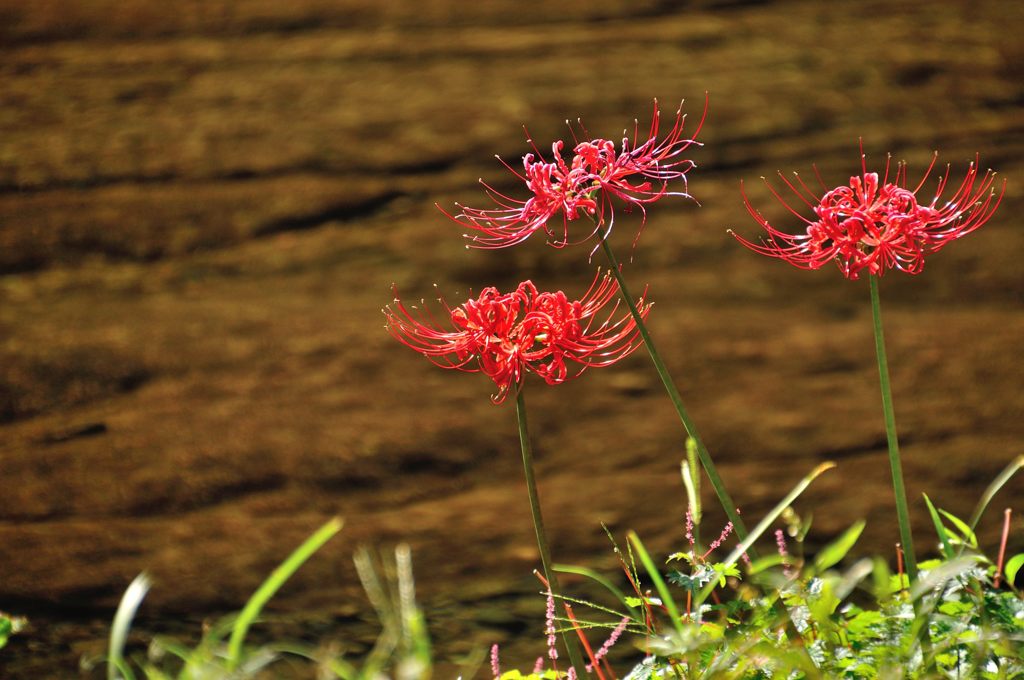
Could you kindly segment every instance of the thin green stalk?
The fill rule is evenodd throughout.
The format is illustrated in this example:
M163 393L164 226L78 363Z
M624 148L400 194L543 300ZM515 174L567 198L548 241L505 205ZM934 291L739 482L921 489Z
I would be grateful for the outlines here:
M519 388L516 402L518 426L524 470L533 522L544 574L550 593L556 600L561 597L561 589L555 572L552 568L552 560L544 526L534 472L531 443L530 443L523 388ZM584 666L578 650L568 634L563 633L563 643L567 650L570 663L576 671L578 677L582 677Z
M899 529L908 577L911 584L917 581L918 573L916 555L914 549L909 516L909 511L903 477L898 442L884 339L881 315L877 276L872 273L869 277L875 343L880 379L883 409L887 436L889 460L891 469Z
M264 606L272 597L299 568L332 537L342 529L343 521L335 516L314 533L281 564L277 567L250 598L234 623L229 641L226 660L226 669L230 675L234 673L242 659L242 646L248 630Z
M677 633L681 637L685 634L681 616L669 590L657 567L637 534L633 531L629 531L627 537L637 553L656 589Z
M606 238L601 238L601 245L608 260L612 273L618 284L621 298L626 304L637 325L639 331L657 372L680 419L687 433L694 442L697 454L713 488L729 519L733 524L737 535L741 541L747 537L747 531L734 502L725 487L694 423L683 405L681 397L652 339L621 274L619 264Z

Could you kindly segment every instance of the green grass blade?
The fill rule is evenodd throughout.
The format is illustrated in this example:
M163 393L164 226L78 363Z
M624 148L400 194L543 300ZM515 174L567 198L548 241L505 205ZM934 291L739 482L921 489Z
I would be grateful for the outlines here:
M404 653L405 657L401 662L407 670L416 669L415 674L421 677L429 677L432 664L431 643L424 615L416 603L411 551L407 544L401 544L395 548L395 560L403 633Z
M235 622L229 642L227 655L226 668L229 673L234 672L240 662L243 642L249 628L261 610L271 598L297 570L306 561L330 539L342 529L343 521L335 516L309 538L280 565L272 573L257 590L249 600Z
M607 590L620 602L628 609L630 616L636 620L643 620L643 614L635 608L628 605L626 601L626 596L623 591L602 575L588 568L569 565L556 564L552 567L557 572L576 574L590 579L602 586Z
M993 498L1004 485L1022 468L1024 468L1024 454L1014 459L997 477L986 489L970 518L969 526L973 533L976 528L981 517Z
M134 680L134 675L125 661L123 656L124 648L133 618L151 586L151 581L144 571L138 575L130 584L121 599L112 624L107 663L107 674L108 680L118 680L119 675L127 680Z
M387 585L386 576L386 568L383 564L383 560L376 560L371 550L362 545L353 557L357 573L364 590L378 616L382 629L370 651L365 655L360 675L366 678L373 678L377 676L400 643L401 633L401 621L394 598ZM380 577L385 574L384 580ZM381 566L376 566L379 561Z
M657 590L677 632L682 636L684 634L684 630L678 609L667 587L658 570L638 536L635 532L629 531L627 536L648 573Z
M951 513L940 508L938 512L948 520L961 532L961 536L964 543L968 544L973 548L977 549L977 539L975 533L968 524Z
M937 534L941 544L944 557L948 560L954 556L954 552L949 540L948 534L936 509L927 494L922 494L933 522Z

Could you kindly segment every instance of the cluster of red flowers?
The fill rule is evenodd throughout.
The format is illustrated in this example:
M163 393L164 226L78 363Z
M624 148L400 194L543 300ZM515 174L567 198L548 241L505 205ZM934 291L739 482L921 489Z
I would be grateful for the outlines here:
M496 288L485 288L478 297L448 310L453 330L445 330L426 312L414 316L396 295L394 306L385 309L388 327L393 336L442 367L486 373L499 388L493 399L497 404L520 385L524 373L536 373L549 384L559 384L590 367L610 365L629 354L641 344L636 320L627 313L616 320L617 302L600 324L594 319L618 294L618 286L609 276L599 274L581 300L570 301L564 292L539 292L531 281L522 282L514 292L502 294ZM563 158L564 140L552 144L553 160L547 161L536 147L524 156L522 174L506 164L524 183L530 195L526 200L513 199L487 184L483 186L498 207L481 210L460 205L458 214L448 216L476 233L470 237L478 248L499 248L519 244L541 229L556 248L610 234L614 219L613 198L640 209L666 195L686 195L686 174L695 164L681 154L697 141L683 136L685 118L680 108L670 132L659 140L661 120L656 100L652 120L644 141L636 124L631 138L625 135L619 147L607 139L574 140L572 159ZM569 224L584 216L591 224L582 238L570 241ZM642 296L637 305L641 318L645 318L651 306ZM669 192L669 182L682 179L683 191ZM563 220L560 230L549 224L560 212Z
M862 148L862 172L846 185L828 189L819 176L822 194L815 194L799 177L781 180L814 214L814 219L804 217L767 182L770 192L807 226L803 233L789 233L776 229L743 197L748 211L768 233L759 245L735 236L745 247L805 269L816 269L834 260L846 278L856 279L863 270L877 276L892 268L912 274L920 273L926 256L983 225L992 215L1003 196L992 189L996 175L991 171L979 176L977 162L971 164L958 189L942 203L950 171L940 178L934 196L923 206L916 197L935 165L935 159L915 189L907 189L906 165L899 163L890 179L891 162L887 162L883 176L868 171ZM683 135L685 117L680 109L668 134L659 140L660 114L656 103L645 141L635 123L632 138L625 134L619 147L607 139L574 140L572 159L563 158L564 140L554 142L550 163L535 146L523 158L522 173L505 164L525 184L530 196L524 200L511 197L484 183L485 190L498 207L481 209L457 205L459 212L449 217L473 231L472 244L482 248L499 248L519 244L541 230L555 248L609 236L614 222L614 202L623 202L627 210L638 208L646 219L646 205L668 195L687 196L687 174L696 165L682 154L693 145L707 115L707 102L697 130L689 137ZM415 318L396 296L394 309L386 309L389 329L400 341L444 367L486 373L499 388L493 400L500 403L528 371L543 377L548 384L557 384L591 366L607 366L628 354L640 344L636 320L627 317L593 326L593 316L619 292L608 277L598 277L581 300L571 302L563 292L541 293L528 280L508 295L487 287L479 297L449 310L454 330L441 330L430 316ZM584 216L590 224L583 234L571 239L568 225ZM669 191L670 182L681 182L681 190ZM641 298L640 309L645 316L650 306ZM551 224L561 213L561 227ZM572 374L568 363L579 368Z
M640 345L636 323L628 314L615 319L618 303L598 322L599 313L618 295L618 286L609 275L599 272L587 293L579 300L571 300L562 292L539 292L531 281L522 282L512 293L502 293L492 287L484 289L479 296L453 308L444 303L452 328L443 330L428 312L413 313L396 295L394 306L385 308L389 330L395 338L443 367L484 373L494 381L499 390L492 398L495 403L501 403L512 389L518 389L524 373L535 373L551 385L558 384L583 372L586 368L609 365L628 355ZM645 319L652 304L641 298L636 305Z
M989 170L979 178L977 160L971 164L960 186L948 200L940 204L949 176L949 167L939 180L934 196L927 205L920 205L916 196L934 167L937 155L914 190L906 189L906 165L897 164L894 178L890 181L891 162L887 161L883 177L868 171L862 150L862 175L851 177L849 186L839 186L817 197L798 176L793 182L780 175L788 188L814 212L816 220L805 218L788 204L769 183L772 194L807 225L805 233L791 234L776 229L752 206L744 193L747 209L768 234L760 245L736 236L739 241L756 252L781 259L802 269L816 269L833 260L847 279L857 279L862 270L879 276L892 267L910 274L918 274L923 268L925 256L982 226L995 211L1002 197L991 190L996 174Z
M553 161L548 162L537 148L523 156L523 173L506 164L525 184L530 193L528 200L515 199L484 183L485 191L499 207L490 209L480 209L457 205L460 213L448 216L476 233L468 236L475 246L483 248L502 248L520 243L539 230L545 231L551 246L560 247L585 241L598 234L604 237L610 232L614 222L613 199L620 199L629 210L636 205L643 213L646 205L666 195L686 195L686 173L695 166L693 161L681 156L694 143L708 111L706 103L701 121L692 137L683 137L685 116L679 108L673 128L659 141L660 113L656 102L646 141L641 142L638 125L634 126L633 138L624 137L618 151L612 141L606 139L574 140L573 156L568 162L563 158L564 140L555 141L552 146ZM585 216L591 224L581 238L570 241L569 223ZM668 192L668 183L674 180L682 180L684 191ZM549 223L560 212L562 216L561 228L553 227Z

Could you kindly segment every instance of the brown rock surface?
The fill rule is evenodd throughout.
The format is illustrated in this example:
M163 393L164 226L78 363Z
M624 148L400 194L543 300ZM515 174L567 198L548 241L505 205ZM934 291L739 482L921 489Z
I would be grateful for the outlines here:
M857 138L876 164L890 151L922 172L934 148L961 173L976 152L1010 181L1004 203L990 225L931 259L921 277L886 276L882 293L905 466L922 554L933 548L920 492L962 515L1024 442L1021 187L1024 164L1024 8L1004 2L695 2L471 3L440 0L386 2L0 1L0 609L29 615L34 628L0 653L0 676L73 677L80 653L101 651L114 604L131 577L145 568L158 579L140 614L140 629L194 634L201 620L236 608L281 558L328 516L342 514L347 528L274 600L273 619L284 637L359 637L368 629L349 557L356 544L412 543L418 582L442 662L493 641L506 643L508 661L529 664L541 647L542 608L530 571L537 561L518 459L513 407L492 407L486 379L439 371L388 338L380 311L394 283L409 298L513 284L523 278L579 294L591 276L584 249L556 252L536 240L509 252L466 251L458 229L432 205L483 202L476 178L516 190L493 153L514 161L527 150L522 124L540 144L565 134L564 119L582 117L592 134L614 138L658 98L670 111L682 96L695 116L707 90L711 109L689 188L702 205L667 198L652 209L627 276L657 301L650 324L722 473L746 515L756 518L816 463L832 458L840 463L800 500L800 510L814 512L816 544L860 518L869 520L860 551L885 552L896 539L865 282L846 282L835 270L804 273L741 249L724 230L757 234L738 193L741 178L767 216L784 215L756 178L817 165L829 181L842 182L859 167ZM556 389L527 385L544 504L558 559L615 570L599 521L619 532L633 527L659 552L679 545L685 499L677 472L684 436L645 357L640 355ZM638 222L620 215L616 244L626 254ZM1024 483L1016 479L996 503L1019 501ZM980 532L987 547L996 540L995 512Z

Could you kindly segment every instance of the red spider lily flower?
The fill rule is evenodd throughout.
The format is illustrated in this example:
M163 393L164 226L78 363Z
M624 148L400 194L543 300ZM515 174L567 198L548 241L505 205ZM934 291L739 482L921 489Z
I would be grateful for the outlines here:
M949 199L940 202L950 175L949 166L938 182L934 197L925 206L918 202L917 194L935 166L938 152L914 190L907 189L906 164L898 163L890 182L891 156L887 161L883 177L868 171L862 148L862 175L851 177L849 185L836 187L817 197L798 176L792 182L778 173L784 184L813 211L816 219L804 218L765 180L770 191L792 213L807 225L805 233L791 234L777 230L753 207L744 192L744 201L749 212L768 233L759 245L733 234L742 244L758 253L782 259L799 268L816 269L833 260L847 279L857 279L862 269L880 277L888 269L894 268L909 274L917 274L923 269L925 257L982 226L994 213L1005 191L1005 180L998 196L992 188L996 174L990 170L979 177L977 158L971 163L961 184Z
M453 308L441 300L449 318L450 330L445 328L426 310L415 313L396 296L392 307L385 308L388 331L398 340L442 367L486 374L499 388L492 401L502 403L510 391L519 390L524 373L534 373L551 385L562 383L591 367L607 366L627 356L642 344L635 321L629 314L615 318L619 303L615 302L605 315L601 311L618 296L618 286L612 277L599 271L589 289L580 300L571 300L562 292L539 292L531 281L522 282L512 293L502 293L492 287L484 289L479 296ZM652 304L641 298L636 305L644 319Z
M552 246L559 248L585 241L600 233L603 239L610 233L614 222L613 197L625 203L627 210L637 207L646 215L644 206L668 195L688 196L685 176L696 164L682 155L695 141L707 115L707 99L700 123L691 137L683 137L685 118L680 105L673 128L659 141L660 113L655 99L652 121L645 141L641 140L639 126L635 124L633 139L625 135L618 150L613 142L603 138L584 141L574 138L573 157L567 161L563 156L564 140L552 143L552 161L548 161L528 137L534 151L523 156L524 170L520 173L503 161L507 168L523 181L531 195L526 201L513 198L482 182L486 192L498 207L487 209L478 209L456 204L460 211L457 215L446 214L460 224L477 232L467 236L477 248L502 248L520 243L542 229ZM569 238L569 223L585 216L591 223L581 237L574 241ZM682 180L683 191L668 191L669 182ZM560 228L551 224L560 213L562 218Z

